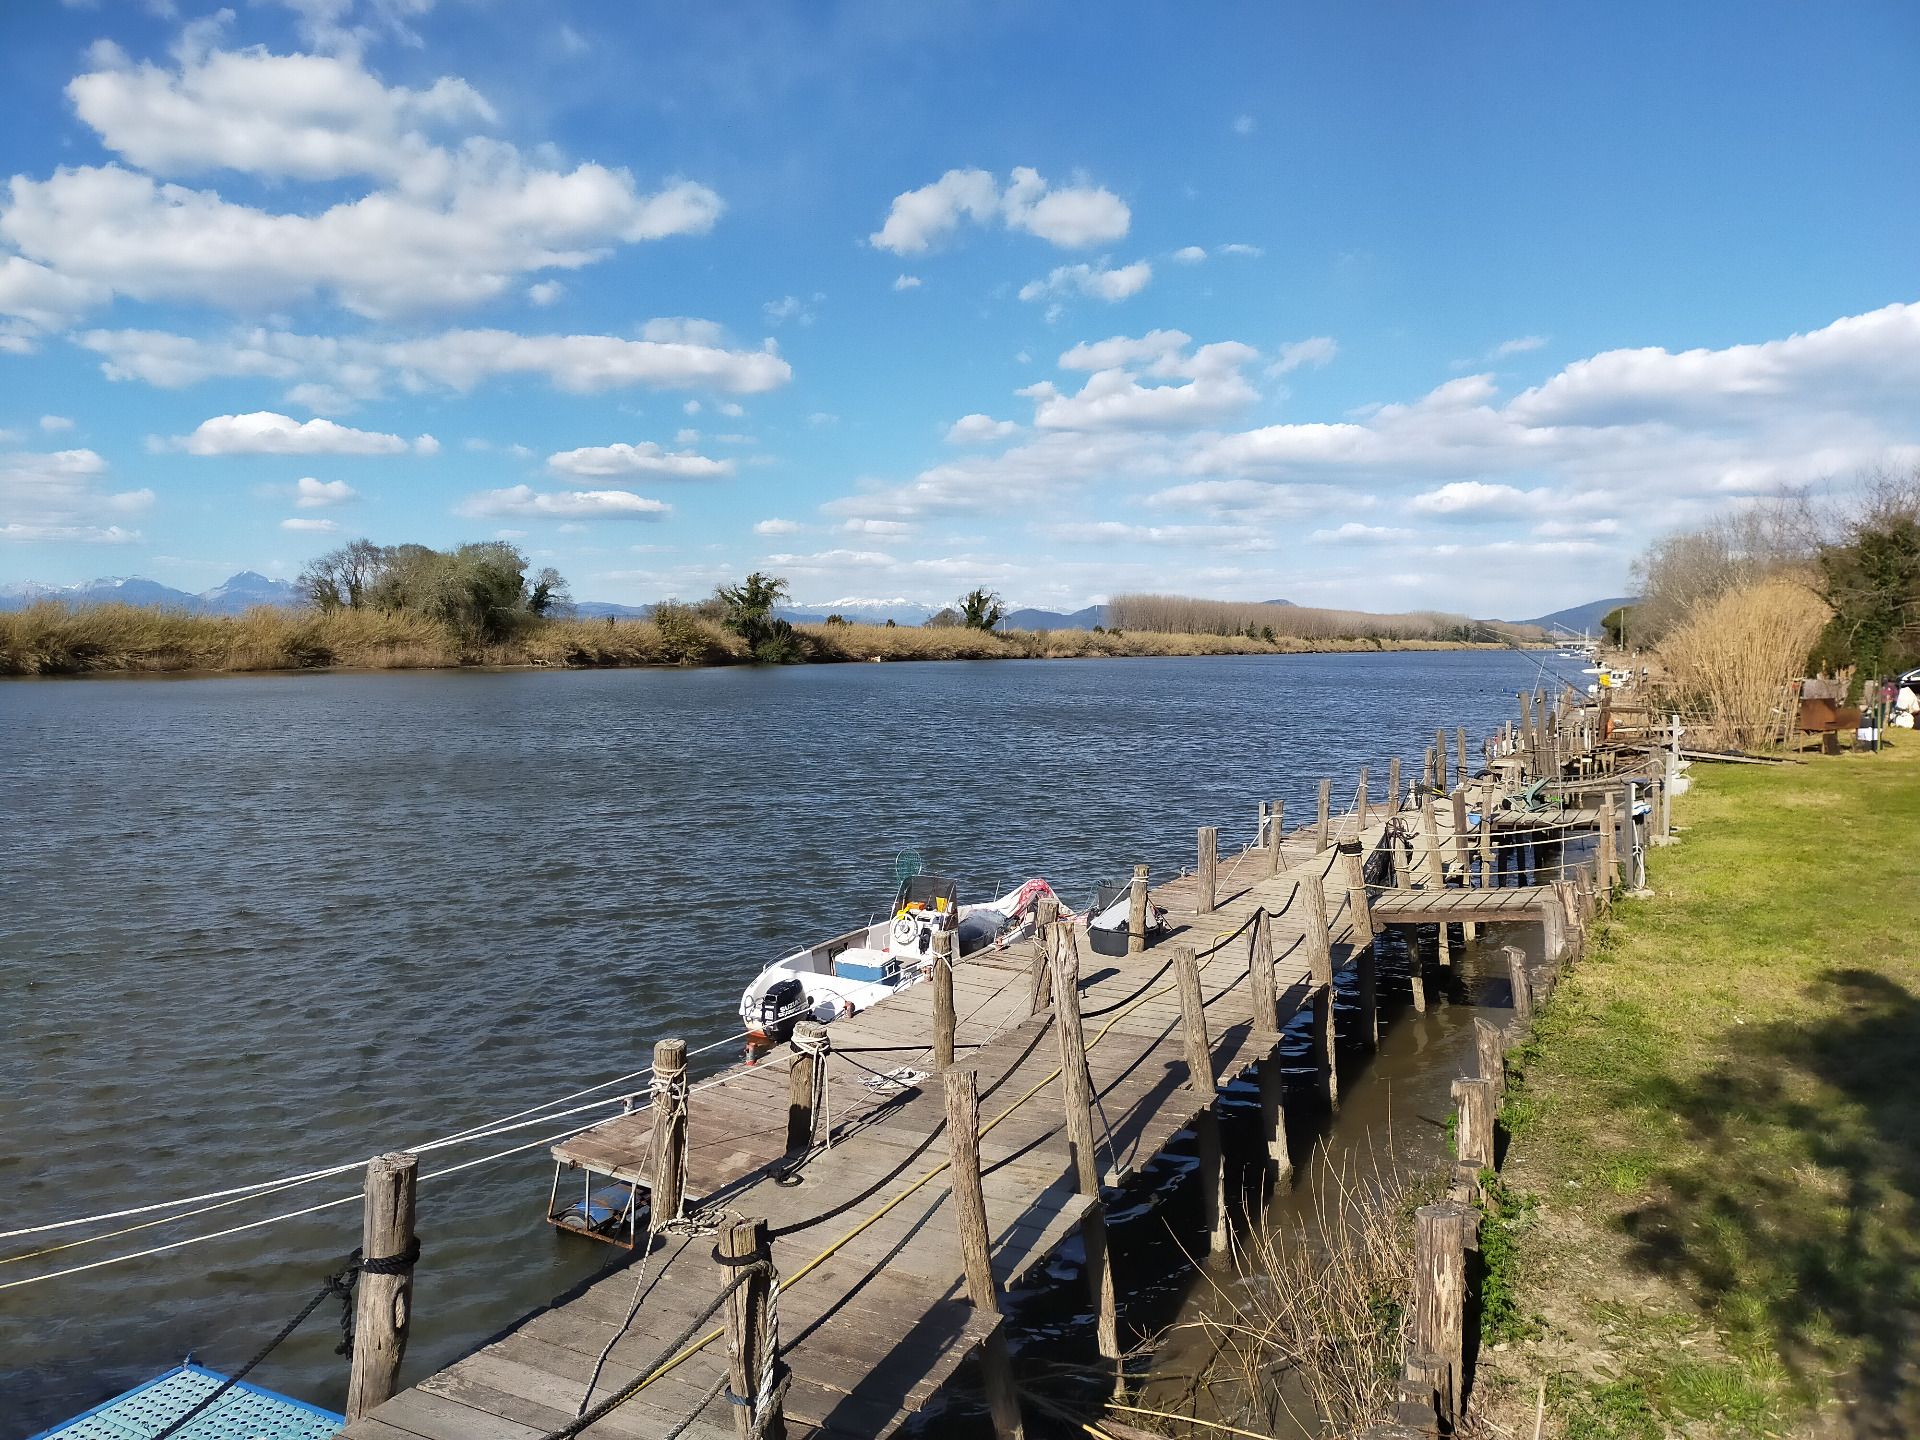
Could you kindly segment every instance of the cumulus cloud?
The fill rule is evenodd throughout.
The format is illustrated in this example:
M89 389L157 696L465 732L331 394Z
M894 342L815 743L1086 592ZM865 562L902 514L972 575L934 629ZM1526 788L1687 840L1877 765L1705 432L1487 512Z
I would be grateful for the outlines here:
M1527 335L1502 341L1494 347L1491 353L1493 358L1504 358L1541 349L1547 342L1546 337L1538 335Z
M1007 438L1020 432L1021 427L1014 421L997 420L980 412L964 416L954 422L947 432L946 439L950 444L981 444Z
M585 477L602 477L629 474L645 474L675 479L712 479L730 475L735 468L732 460L710 458L686 451L668 452L654 441L636 444L622 443L557 452L547 457L547 467L556 472Z
M952 237L965 220L985 225L997 219L1009 229L1032 234L1061 248L1074 249L1113 242L1127 235L1132 217L1126 203L1105 188L1083 183L1055 188L1031 167L1014 168L1004 190L993 175L981 169L951 169L934 182L894 197L882 228L868 237L870 245L900 255L921 254Z
M574 490L542 492L524 484L471 495L457 507L460 514L476 517L514 516L574 520L603 518L648 521L658 520L671 511L666 503L624 490Z
M531 161L514 146L478 134L441 144L433 132L491 121L492 109L466 82L448 77L421 91L386 87L350 55L279 55L212 48L202 30L176 48L175 68L131 64L112 47L95 47L96 68L74 79L68 91L77 112L125 162L60 167L44 179L15 175L0 214L0 239L11 251L0 274L0 304L33 311L36 326L121 295L148 302L193 301L244 308L324 298L374 318L481 303L502 294L533 272L590 265L621 245L709 231L723 207L710 187L679 178L644 192L627 171L589 162L565 168L543 151ZM164 179L221 171L328 185L367 181L365 192L321 206L269 210Z
M1232 128L1235 134L1244 137L1250 136L1257 129L1257 123L1253 115L1243 113L1236 117L1232 124Z
M439 448L436 440L426 434L410 442L397 435L359 430L319 418L301 422L276 412L253 412L248 414L215 416L201 423L190 436L176 437L165 445L200 457L248 454L300 455L315 454L364 455L432 454Z
M1315 530L1309 538L1315 542L1338 544L1362 544L1409 538L1414 532L1404 528L1368 525L1358 522L1349 521L1333 528Z
M1209 254L1203 246L1189 245L1174 252L1172 258L1177 262L1184 264L1196 264L1204 262Z
M331 519L308 517L292 517L280 521L280 528L286 531L304 533L333 533L341 530L339 524Z
M1532 509L1550 498L1547 491L1540 489L1524 491L1508 484L1476 481L1454 481L1415 495L1407 504L1417 513L1446 517L1466 516L1491 512L1507 514Z
M72 431L75 427L75 422L69 417L51 414L41 415L39 422L39 428L45 433L62 433Z
M1270 374L1283 374L1305 367L1322 368L1333 360L1338 352L1337 342L1330 337L1321 336L1283 344L1279 347L1270 368Z
M650 321L638 340L606 335L525 335L499 330L451 330L401 341L306 335L256 327L213 339L146 330L90 330L74 337L79 344L103 356L102 373L111 380L139 380L164 388L182 388L213 378L269 378L300 389L296 402L317 410L340 410L359 400L378 398L396 385L410 392L438 388L465 394L490 380L520 375L541 376L559 389L584 395L618 388L703 389L742 394L778 389L792 378L791 366L772 349L729 349L719 328L703 321Z
M11 316L23 323L19 334L23 349L29 347L34 336L41 332L60 329L91 309L107 301L110 293L106 287L71 277L14 255L0 255L0 315Z
M0 542L118 544L140 541L142 533L121 523L150 509L156 499L151 488L114 492L105 487L109 464L92 449L76 449L45 453L0 453Z
M298 508L327 508L347 503L359 497L358 492L344 481L323 481L311 476L298 478L294 487L295 503Z
M1259 357L1257 350L1238 342L1217 342L1185 353L1190 338L1179 332L1157 331L1140 338L1118 337L1088 346L1077 346L1061 357L1062 368L1094 370L1077 394L1066 394L1046 380L1016 392L1035 401L1034 425L1041 430L1182 429L1215 423L1248 408L1259 396L1240 371ZM1142 380L1185 382L1144 384Z
M803 528L799 522L788 519L773 517L756 522L752 529L756 535L769 536L789 535L799 532Z
M1218 253L1223 256L1254 258L1261 258L1265 252L1261 247L1243 243L1228 243L1221 245L1218 249Z
M923 283L919 276L903 273L898 275L892 283L892 290L899 292L920 288Z
M1098 265L1078 264L1054 268L1045 278L1029 282L1019 290L1019 298L1025 302L1083 296L1113 303L1129 298L1144 289L1152 278L1151 265L1144 260L1112 269L1103 262Z
M551 306L565 295L565 286L559 281L543 281L527 286L526 295L529 301L539 307Z
M812 324L815 317L807 302L794 295L787 295L777 300L768 302L761 308L768 323L776 326L790 321L803 326Z

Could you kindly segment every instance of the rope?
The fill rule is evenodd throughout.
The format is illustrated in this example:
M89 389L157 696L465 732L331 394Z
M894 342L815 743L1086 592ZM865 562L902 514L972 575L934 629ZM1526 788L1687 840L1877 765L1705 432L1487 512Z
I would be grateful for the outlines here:
M343 1334L350 1333L352 1294L356 1273L367 1268L356 1252L347 1264L326 1277L320 1290L258 1351L235 1373L184 1414L153 1436L151 1440L166 1440L208 1410L280 1345L331 1295L341 1295L346 1313L342 1317ZM416 1236L409 1247L417 1258L418 1240Z
M830 1035L823 1026L818 1032L804 1035L795 1032L790 1042L800 1055L813 1059L810 1078L810 1109L811 1131L808 1138L810 1149L814 1134L824 1134L824 1148L831 1152L833 1140L826 1058L832 1051Z

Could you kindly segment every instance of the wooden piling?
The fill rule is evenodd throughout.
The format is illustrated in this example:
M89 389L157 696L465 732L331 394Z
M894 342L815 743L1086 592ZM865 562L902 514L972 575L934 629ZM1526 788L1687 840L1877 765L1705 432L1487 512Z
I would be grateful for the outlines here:
M1319 783L1318 794L1316 853L1324 853L1330 842L1329 828L1330 824L1331 780L1323 778Z
M1172 961L1182 1012L1182 1034L1189 1083L1203 1108L1194 1122L1203 1214L1209 1224L1212 1247L1218 1252L1228 1242L1222 1145L1216 1102L1217 1090L1196 953L1189 945L1175 946Z
M1613 796L1610 791L1602 800L1599 842L1602 884L1610 900L1612 891L1618 886L1619 878L1617 813Z
M1089 1279L1096 1316L1097 1343L1102 1357L1116 1362L1121 1354L1117 1322L1117 1298L1109 1256L1095 1137L1091 1078L1087 1067L1079 988L1080 961L1076 933L1071 925L1056 925L1053 930L1055 1026L1061 1057L1063 1095L1070 1150L1078 1192L1093 1202L1081 1223ZM1144 886L1145 866L1136 867L1136 879Z
M1452 1096L1456 1103L1456 1181L1470 1191L1475 1201L1481 1198L1479 1173L1494 1168L1495 1156L1493 1095L1491 1081L1477 1078L1457 1078L1452 1083Z
M409 1153L391 1153L373 1157L367 1164L364 1186L361 1256L379 1263L362 1270L356 1282L355 1327L346 1410L348 1421L356 1420L394 1396L410 1330L414 1259L418 1256L415 1228L417 1157Z
M1218 855L1216 826L1198 827L1197 836L1197 866L1196 871L1198 894L1196 905L1197 913L1204 915L1212 913L1216 909L1217 893L1217 873Z
M683 1214L685 1194L687 1115L687 1046L683 1039L669 1038L657 1041L654 1048L652 1086L653 1099L652 1162L649 1170L651 1223L655 1225Z
M1361 1034L1369 1045L1377 1047L1379 1038L1377 984L1377 965L1374 948L1375 929L1365 878L1362 842L1357 836L1341 840L1339 847L1347 892L1352 932L1352 956L1355 969L1357 996L1361 1014Z
M1292 1168L1286 1135L1283 1099L1284 1087L1278 1053L1278 999L1269 913L1263 908L1256 912L1250 934L1248 955L1250 1008L1249 1027L1252 1035L1273 1037L1258 1065L1258 1082L1262 1133L1270 1163L1281 1183L1292 1176Z
M953 1064L957 1021L953 985L954 952L957 946L957 928L944 928L935 933L932 953L931 978L933 984L934 1060L937 1072L945 1070Z
M1355 804L1356 826L1356 835L1364 834L1368 823L1368 771L1366 767L1361 767L1358 773Z
M1307 874L1296 885L1296 902L1304 905L1305 938L1312 993L1312 1057L1321 1076L1327 1104L1337 1111L1339 1103L1332 959L1325 889L1319 875Z
M1490 777L1482 793L1480 809L1480 822L1477 828L1476 836L1479 859L1479 883L1483 888L1495 883L1494 864L1494 836L1493 819L1496 782Z
M1504 1095L1506 1038L1503 1029L1483 1016L1476 1016L1474 1022L1477 1077L1492 1084L1495 1107Z
M755 1273L730 1294L726 1307L726 1329L730 1389L737 1402L731 1406L737 1440L785 1440L782 1388L777 1382L779 1346L777 1312L769 1302L774 1289L771 1269ZM715 1252L727 1284L731 1283L740 1269L750 1265L771 1266L771 1246L768 1227L764 1219L744 1218L731 1221L721 1230Z
M801 1021L795 1025L792 1040L796 1055L789 1071L789 1110L786 1148L789 1155L803 1153L812 1147L817 1118L814 1106L816 1084L824 1080L825 1051L830 1045L827 1026L813 1021Z
M1129 899L1128 938L1128 953L1133 954L1143 953L1146 947L1146 924L1148 905L1148 878L1149 870L1146 865L1138 864L1133 867Z
M1059 901L1052 896L1044 896L1035 901L1034 934L1035 961L1030 983L1030 1016L1039 1014L1052 1003L1051 930L1059 920Z
M1421 1206L1416 1212L1413 1316L1407 1343L1411 1357L1431 1356L1438 1360L1439 1375L1429 1377L1435 1384L1437 1417L1444 1429L1450 1429L1460 1416L1463 1398L1466 1243L1473 1216L1469 1208L1451 1201Z
M1271 936L1268 913L1262 908L1256 912L1249 934L1248 947L1250 1018L1252 1030L1258 1032L1275 1030L1278 1024L1278 1003Z
M992 1269L989 1227L981 1178L977 1074L972 1068L952 1067L944 1073L950 1181L969 1297L976 1310L998 1315L1003 1314L1000 1289ZM996 1325L980 1346L981 1373L989 1410L998 1440L1020 1440L1024 1431L1004 1328Z
M1436 793L1444 794L1449 791L1448 774L1448 749L1445 731L1437 728L1435 732L1435 769L1434 773Z
M1455 735L1456 743L1457 777L1459 784L1464 785L1468 780L1467 739L1467 730L1463 727L1457 727Z
M1399 756L1390 757L1389 766L1388 803L1390 812L1397 812L1401 807L1401 794L1400 790L1401 764Z
M1518 946L1504 946L1503 951L1511 987L1513 1008L1517 1019L1524 1022L1532 1018L1534 1008L1532 987L1524 953Z
M1284 802L1277 798L1270 802L1268 808L1269 822L1266 872L1268 876L1276 875L1280 872L1284 831Z

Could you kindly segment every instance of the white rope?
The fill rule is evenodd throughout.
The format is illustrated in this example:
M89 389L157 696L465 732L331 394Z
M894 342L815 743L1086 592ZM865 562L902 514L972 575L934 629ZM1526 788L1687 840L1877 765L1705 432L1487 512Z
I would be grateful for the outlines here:
M810 1109L817 1132L824 1134L824 1149L831 1151L833 1139L826 1057L832 1052L830 1035L824 1026L816 1033L791 1035L790 1042L798 1053L812 1058Z

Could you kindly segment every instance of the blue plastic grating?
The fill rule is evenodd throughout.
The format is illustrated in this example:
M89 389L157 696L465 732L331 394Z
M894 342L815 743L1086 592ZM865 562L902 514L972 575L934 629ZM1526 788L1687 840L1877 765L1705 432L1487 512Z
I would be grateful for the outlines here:
M220 1386L226 1377L196 1365L182 1365L30 1440L149 1440ZM328 1440L344 1425L341 1416L242 1382L176 1435L173 1440Z

